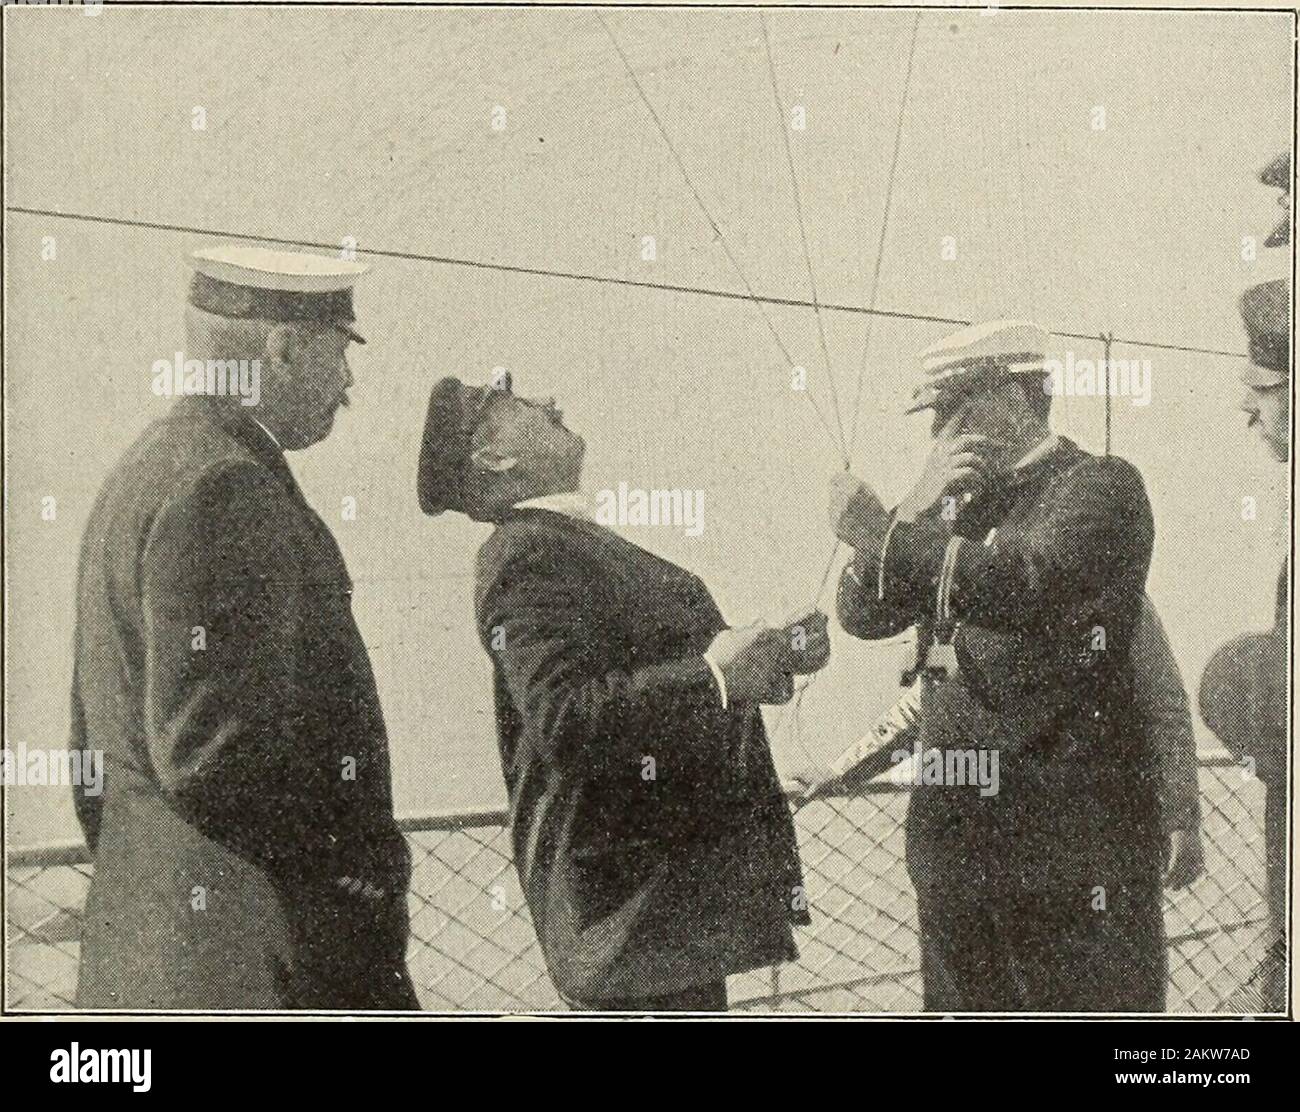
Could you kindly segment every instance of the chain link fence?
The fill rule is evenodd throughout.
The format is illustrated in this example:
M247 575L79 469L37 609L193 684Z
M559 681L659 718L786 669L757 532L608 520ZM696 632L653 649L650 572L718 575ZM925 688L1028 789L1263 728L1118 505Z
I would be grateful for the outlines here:
M907 788L878 782L865 795L814 802L796 813L813 923L799 932L800 959L792 963L735 977L729 985L733 1011L914 1012L921 1008L921 993L914 897L902 855ZM549 1011L562 1007L547 974L514 870L502 811L476 811L406 818L404 824L414 850L409 965L426 1011ZM1200 780L1207 873L1189 888L1166 896L1166 915L1170 952L1169 1011L1207 1015L1245 1010L1238 1001L1267 944L1263 835L1263 787L1225 757L1201 760ZM92 870L83 845L66 844L11 851L7 871L7 1008L19 1011L64 1011L74 1007L81 909Z

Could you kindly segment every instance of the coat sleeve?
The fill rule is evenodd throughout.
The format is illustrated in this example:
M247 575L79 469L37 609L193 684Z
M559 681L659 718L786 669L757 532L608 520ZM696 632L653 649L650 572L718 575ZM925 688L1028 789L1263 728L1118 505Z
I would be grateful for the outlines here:
M1117 581L1136 585L1125 602L1126 637L1134 622L1153 547L1153 518L1141 476L1131 464L1114 456L1087 460L1071 469L1052 492L1050 505L1025 528L998 529L991 545L972 540L963 545L955 568L953 594L955 613L963 620L991 630L1042 633L1060 625L1089 600L1114 597ZM946 522L929 517L896 524L885 548L884 598L897 608L920 614L932 613L940 571L951 530Z
M88 848L93 855L97 847L103 807L103 797L102 790L94 794L87 791L84 782L73 785L73 802L76 815ZM78 667L74 663L74 668L70 701L70 733L69 750L73 752L80 751L84 753L87 747L85 713L81 698Z
M141 586L145 644L145 742L157 781L184 818L217 842L273 867L310 869L327 852L300 801L310 776L323 774L311 757L310 739L300 735L295 684L296 614L300 601L300 573L290 526L295 511L278 481L256 465L236 463L201 478L192 488L168 502L153 523L142 557Z
M707 662L699 653L627 670L609 666L608 645L618 636L609 616L592 613L593 585L584 581L581 571L561 555L534 548L504 558L483 590L479 607L480 635L504 681L510 697L543 761L560 771L585 776L638 768L646 754L694 763L724 758L709 748L725 739L731 712L723 710L717 684Z
M1200 815L1196 744L1188 696L1163 624L1149 599L1144 596L1131 651L1136 703L1161 765L1161 795L1163 820L1166 831L1195 831L1199 829Z
M1285 780L1288 766L1289 727L1288 712L1288 666L1289 562L1284 562L1278 580L1275 602L1275 625L1268 631L1241 634L1216 650L1203 672L1198 693L1198 708L1207 727L1238 760L1248 758L1254 762L1259 775L1269 783L1280 784Z
M1255 763L1257 775L1269 782L1280 782L1286 776L1288 739L1287 698L1287 644L1285 630L1275 630L1242 634L1220 647L1212 656L1203 673L1198 696L1199 710L1206 725L1237 759L1249 758Z
M894 605L881 597L879 579L882 553L858 551L841 574L837 594L837 616L843 628L852 636L867 640L878 640L898 635L917 622L917 616L908 610ZM890 542L886 534L886 546Z

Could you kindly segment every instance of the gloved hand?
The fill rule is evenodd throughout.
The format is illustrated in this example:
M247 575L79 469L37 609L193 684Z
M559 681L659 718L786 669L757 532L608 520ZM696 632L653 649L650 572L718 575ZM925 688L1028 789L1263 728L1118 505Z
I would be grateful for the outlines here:
M965 495L976 493L988 483L992 472L990 457L998 445L989 438L975 434L954 435L947 427L935 441L922 474L913 488L898 505L897 516L901 522L910 522L942 508L945 496L959 500Z
M792 648L792 632L757 622L743 627L726 629L717 634L705 654L722 673L725 681L728 701L732 703L784 704L793 697L793 677L796 672L815 671L813 665L820 650L816 647L799 650ZM824 637L807 636L811 645L816 646L824 641Z
M859 551L878 552L883 542L889 523L889 515L879 498L869 486L850 472L845 471L837 474L830 480L828 518L833 532L842 541Z

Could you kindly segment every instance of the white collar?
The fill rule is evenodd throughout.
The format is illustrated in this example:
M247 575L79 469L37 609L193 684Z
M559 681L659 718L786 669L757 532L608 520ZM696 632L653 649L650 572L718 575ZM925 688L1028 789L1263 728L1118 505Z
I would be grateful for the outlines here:
M580 492L561 492L528 499L515 504L514 509L542 509L580 520L595 521L589 498Z
M283 452L284 450L281 444L271 431L260 421L256 418L250 415L250 419L263 431L279 451Z
M1060 439L1056 434L1050 434L1023 456L1012 468L1012 472L1022 470L1044 457L1056 448Z

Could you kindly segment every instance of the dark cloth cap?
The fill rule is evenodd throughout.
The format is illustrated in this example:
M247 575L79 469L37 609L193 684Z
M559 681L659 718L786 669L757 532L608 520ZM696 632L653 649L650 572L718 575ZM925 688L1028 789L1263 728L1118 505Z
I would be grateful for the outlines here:
M1284 152L1272 160L1259 174L1259 179L1263 184L1288 191L1290 190L1291 166L1291 157L1289 152Z
M419 456L417 482L419 504L424 513L434 516L448 510L465 512L465 484L470 461L473 433L486 412L493 394L509 390L508 380L499 390L490 386L472 387L449 375L435 383L430 395Z
M1282 190L1282 195L1279 202L1286 212L1282 220L1270 233L1265 242L1265 246L1277 246L1290 244L1290 221L1291 157L1289 151L1279 155L1260 172L1259 179L1263 184Z
M1280 385L1288 381L1290 374L1291 343L1289 322L1290 312L1290 288L1287 279L1276 279L1249 287L1240 299L1240 309L1249 339L1250 365L1242 375L1247 385L1264 387Z

